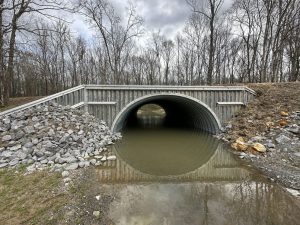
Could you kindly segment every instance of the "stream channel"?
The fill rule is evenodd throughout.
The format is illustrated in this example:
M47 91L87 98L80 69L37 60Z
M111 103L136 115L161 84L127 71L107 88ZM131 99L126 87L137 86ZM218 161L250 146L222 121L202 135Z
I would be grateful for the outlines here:
M283 188L272 182L231 153L225 145L212 136L203 132L179 129L156 127L139 127L127 129L122 132L123 138L113 147L118 160L114 161L109 169L99 169L97 175L103 192L109 196L114 196L109 204L107 212L111 224L126 225L182 225L211 224L220 225L224 224L259 225L293 225L300 224L300 215L299 198L293 196Z

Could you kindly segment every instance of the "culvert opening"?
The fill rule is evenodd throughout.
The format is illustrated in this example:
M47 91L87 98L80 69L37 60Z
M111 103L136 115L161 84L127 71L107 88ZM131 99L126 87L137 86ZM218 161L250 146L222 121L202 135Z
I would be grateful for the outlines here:
M212 110L207 106L196 99L186 96L166 94L167 95L152 95L141 98L127 105L117 116L112 126L112 130L119 132L128 128L145 126L145 123L141 122L141 117L143 109L148 109L155 106L158 112L163 112L164 117L158 123L157 119L155 123L151 123L150 127L155 127L158 125L165 128L172 128L187 129L203 131L213 134L219 133L220 125L218 119ZM150 117L154 118L155 114L152 112Z
M135 115L136 123L133 123L132 126L136 126L146 128L156 128L163 127L164 125L165 120L166 116L166 112L164 108L159 105L155 104L147 104L143 105L137 110ZM127 125L130 126L130 124Z

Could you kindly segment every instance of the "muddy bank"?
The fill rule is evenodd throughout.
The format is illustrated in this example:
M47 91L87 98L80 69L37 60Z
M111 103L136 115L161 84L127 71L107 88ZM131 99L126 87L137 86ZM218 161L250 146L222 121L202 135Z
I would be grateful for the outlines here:
M259 169L273 181L281 184L289 188L300 190L300 83L265 84L252 84L248 86L257 92L257 98L251 102L248 106L241 110L227 125L224 133L220 134L219 138L229 143L235 148L234 153L240 155L240 157L250 162L255 167ZM258 151L252 147L257 144L260 148Z

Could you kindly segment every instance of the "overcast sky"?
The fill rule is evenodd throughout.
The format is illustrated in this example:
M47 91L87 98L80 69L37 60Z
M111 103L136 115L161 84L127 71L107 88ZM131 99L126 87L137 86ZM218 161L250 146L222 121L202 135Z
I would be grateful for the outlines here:
M187 4L185 0L130 0L137 8L137 12L144 20L144 26L146 30L151 32L160 30L162 34L166 35L169 38L173 38L179 31L183 29L184 25L191 13L191 8ZM92 36L92 32L90 31L88 26L80 16L76 16L75 20L71 28L76 32L82 35L86 38L90 38ZM112 3L116 9L117 12L125 12L125 8L127 4L127 0L107 0ZM224 0L223 8L228 8L232 4L233 0Z

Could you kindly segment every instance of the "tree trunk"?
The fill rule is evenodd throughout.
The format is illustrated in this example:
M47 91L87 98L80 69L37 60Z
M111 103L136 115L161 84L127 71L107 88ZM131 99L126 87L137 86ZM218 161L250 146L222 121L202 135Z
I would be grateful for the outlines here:
M3 53L4 55L3 42L4 44L3 35L3 26L2 28L3 18L2 11L4 0L0 0L0 105L4 106L4 86L5 80L4 82L5 74L4 76L5 69L4 58Z
M214 18L213 15L210 21L210 36L209 53L209 62L208 66L207 83L209 85L211 85L213 81L213 76L214 58L214 51L215 53L214 44ZM214 10L212 6L212 13L214 13Z

